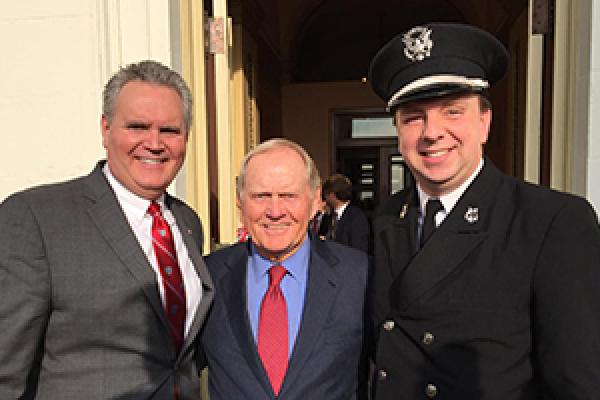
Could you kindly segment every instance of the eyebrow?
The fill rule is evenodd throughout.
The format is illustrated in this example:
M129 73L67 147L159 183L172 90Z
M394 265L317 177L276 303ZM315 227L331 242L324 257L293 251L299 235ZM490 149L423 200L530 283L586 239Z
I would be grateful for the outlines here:
M160 132L174 133L178 133L181 132L181 128L180 128L176 126L161 126L159 129Z
M129 129L143 129L147 130L151 127L151 123L135 121L131 121L133 122L127 122L125 126ZM170 133L177 133L181 132L181 128L176 126L167 125L165 126L160 126L159 128L159 132Z
M415 113L422 112L423 109L427 107L445 107L463 104L464 100L464 96L455 96L457 97L442 98L434 100L429 101L425 100L416 102L414 104L410 104L400 105L397 110L403 113Z
M446 106L461 102L474 95L470 93L456 93L458 94L449 95L436 98L418 100L413 103L402 104L396 109L406 112L426 106L437 105L442 106Z
M135 121L131 121L133 122L127 122L126 124L126 128L131 129L133 128L138 129L147 129L149 128L151 124L143 122Z

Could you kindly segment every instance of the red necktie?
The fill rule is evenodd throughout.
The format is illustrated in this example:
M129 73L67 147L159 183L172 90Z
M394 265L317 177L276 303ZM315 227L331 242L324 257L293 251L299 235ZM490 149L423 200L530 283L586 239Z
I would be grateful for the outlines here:
M178 353L181 349L184 338L184 327L186 316L186 302L184 285L175 250L172 234L169 226L163 217L159 206L156 202L152 202L147 212L153 217L152 230L153 247L155 252L160 273L162 278L164 293L165 310L170 326L171 335Z
M269 268L269 287L262 301L260 311L258 333L258 351L272 386L274 392L276 396L278 395L284 378L288 363L288 323L286 302L280 287L280 282L288 271L282 266L276 265Z

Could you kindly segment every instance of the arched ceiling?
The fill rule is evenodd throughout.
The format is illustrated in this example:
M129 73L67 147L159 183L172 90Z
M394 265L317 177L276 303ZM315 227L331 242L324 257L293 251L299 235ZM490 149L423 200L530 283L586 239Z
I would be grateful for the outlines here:
M528 0L406 0L400 1L378 0L299 0L279 3L279 24L281 31L280 54L287 82L303 82L353 80L358 80L366 75L369 63L378 49L393 36L417 24L432 21L443 21L466 22L483 27L491 32L498 33L527 7Z

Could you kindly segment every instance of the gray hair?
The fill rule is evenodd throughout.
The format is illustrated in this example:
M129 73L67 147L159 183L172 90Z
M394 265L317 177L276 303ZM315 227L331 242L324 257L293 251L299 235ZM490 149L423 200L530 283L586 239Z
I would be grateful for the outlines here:
M190 90L188 86L183 79L177 72L162 64L156 61L150 60L147 60L130 64L125 67L121 67L118 72L113 75L106 84L103 91L103 97L102 112L110 125L114 114L116 100L122 88L131 81L139 81L151 83L168 87L173 89L178 93L182 103L186 132L189 132L192 120L192 98Z
M302 159L306 167L306 177L313 194L321 186L321 180L319 172L313 160L303 147L293 141L283 138L273 138L261 143L256 147L246 154L241 164L240 172L236 180L236 189L238 195L242 194L245 188L246 183L247 167L249 162L254 156L268 152L276 149L287 148L296 152Z

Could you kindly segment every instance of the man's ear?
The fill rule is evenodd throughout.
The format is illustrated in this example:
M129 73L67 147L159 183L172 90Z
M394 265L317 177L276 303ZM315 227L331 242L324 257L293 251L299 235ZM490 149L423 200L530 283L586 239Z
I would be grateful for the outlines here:
M102 142L103 146L106 150L107 144L108 136L110 133L110 127L107 119L105 115L102 115L100 123L101 127L102 137Z
M240 212L241 214L241 203L240 194L238 191L236 194L236 206Z
M313 217L316 215L317 211L321 209L322 202L321 197L321 186L320 186L315 190L313 199L312 204L311 216Z
M492 111L490 107L486 110L481 112L481 116L480 137L480 141L482 145L486 143L488 139L491 126L492 116Z

